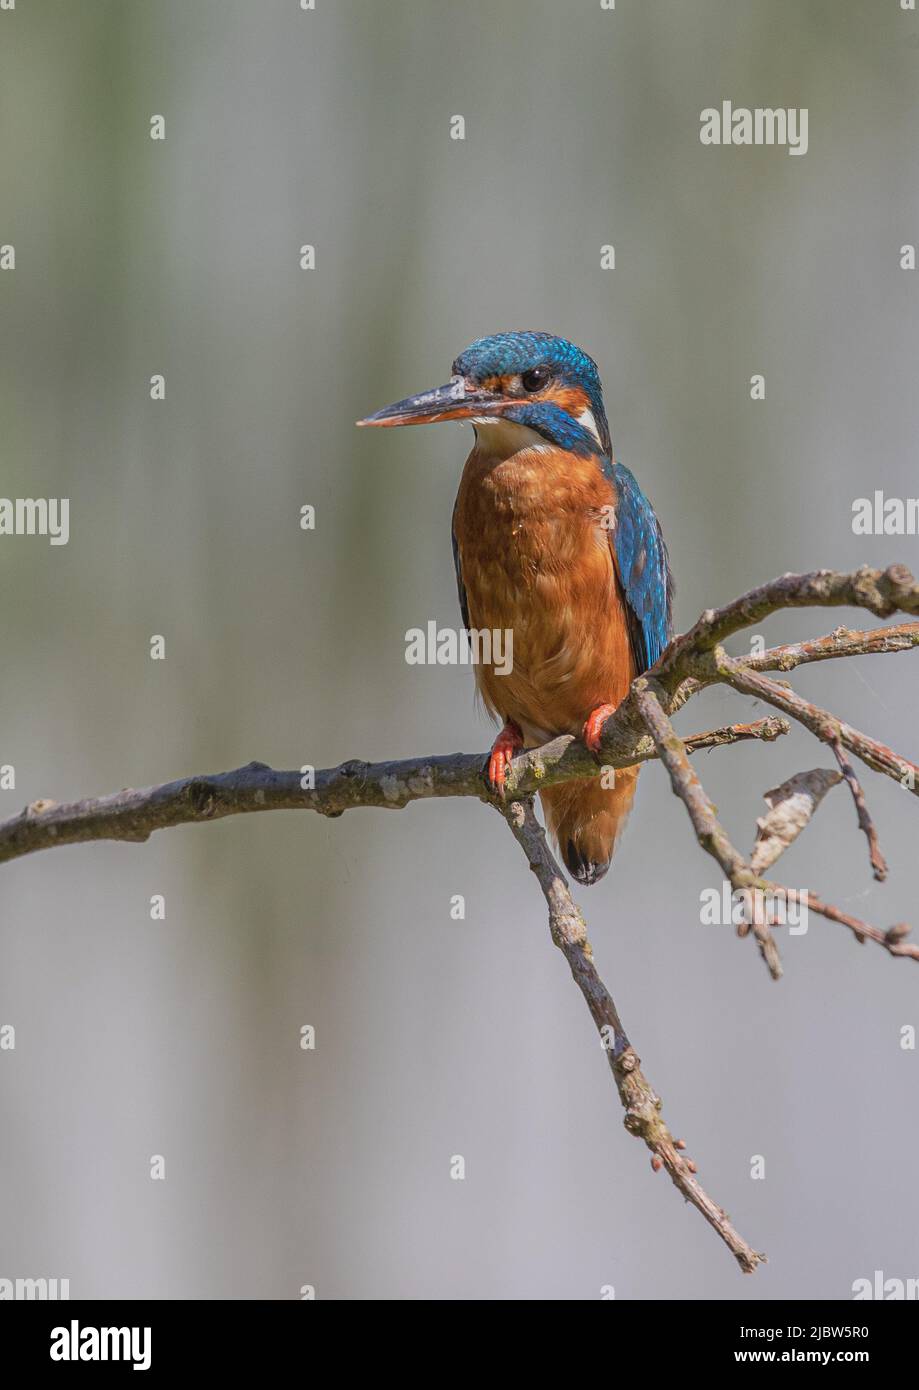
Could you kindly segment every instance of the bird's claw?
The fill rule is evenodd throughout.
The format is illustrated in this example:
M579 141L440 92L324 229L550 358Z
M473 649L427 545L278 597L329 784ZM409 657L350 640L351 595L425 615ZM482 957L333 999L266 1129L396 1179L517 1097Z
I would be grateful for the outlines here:
M523 747L523 736L519 727L512 721L507 721L495 739L490 753L486 775L487 784L494 793L503 797L505 788L506 772L511 760Z
M617 706L609 703L597 706L591 713L585 723L583 731L583 738L586 745L591 752L595 754L599 753L603 727L606 721L616 710Z

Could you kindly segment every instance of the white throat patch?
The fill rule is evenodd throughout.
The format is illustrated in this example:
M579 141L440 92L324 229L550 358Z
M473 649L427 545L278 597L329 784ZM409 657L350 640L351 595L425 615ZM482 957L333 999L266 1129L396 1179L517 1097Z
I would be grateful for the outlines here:
M494 416L472 417L471 421L476 430L478 446L493 457L507 458L523 450L550 450L553 446L545 437L529 427L508 419Z

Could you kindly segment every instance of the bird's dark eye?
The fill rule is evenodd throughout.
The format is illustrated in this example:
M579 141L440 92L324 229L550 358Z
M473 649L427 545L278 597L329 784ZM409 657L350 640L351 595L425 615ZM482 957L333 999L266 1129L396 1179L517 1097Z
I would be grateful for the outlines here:
M521 381L524 388L527 392L536 392L543 388L549 380L550 372L547 366L541 365L533 368L522 374Z

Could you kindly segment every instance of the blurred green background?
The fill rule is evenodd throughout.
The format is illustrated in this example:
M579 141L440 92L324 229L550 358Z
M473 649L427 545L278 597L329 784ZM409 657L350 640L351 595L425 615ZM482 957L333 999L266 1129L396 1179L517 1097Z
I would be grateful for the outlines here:
M609 12L596 0L318 0L312 13L284 0L21 0L0 18L0 242L16 245L16 271L0 273L3 494L71 498L71 543L0 539L1 762L16 765L16 789L0 792L4 816L41 795L63 800L260 759L282 767L486 747L493 731L474 707L469 669L405 665L406 628L458 622L448 528L469 430L356 433L352 421L391 399L446 381L453 357L475 336L515 327L570 336L599 361L617 455L635 471L661 516L677 579L676 625L783 570L916 562L916 537L853 537L853 498L916 493L917 276L899 269L899 246L919 240L919 18L885 0L622 0ZM699 922L699 891L718 883L660 769L647 770L613 871L582 899L604 973L675 1131L685 1135L704 1182L770 1262L749 1281L627 1134L587 1012L549 938L538 888L496 817L466 800L324 819L285 812L169 831L143 846L83 845L9 864L0 871L0 1022L16 1025L16 1051L0 1053L0 1276L70 1277L72 1296L299 1297L515 1297L594 1298L610 1283L619 1297L849 1297L856 1277L919 1275L914 1151L919 1138L916 1053L900 1050L900 1028L919 1023L915 970L822 921L784 944L786 979L771 983L751 943ZM867 789L892 871L888 886L873 886L849 798L837 791L784 863L784 876L881 925L918 918L914 872L919 810L895 784L871 777ZM917 658L904 656L811 667L796 687L915 759ZM699 766L736 843L749 846L764 790L829 755L798 733L776 745L717 752ZM809 153L700 145L699 111L721 103L809 108ZM764 713L719 689L681 716L684 731ZM768 642L828 631L851 614L793 614L763 626ZM150 635L166 636L166 661L149 660ZM150 1155L166 1157L166 1181L150 1181ZM149 139L151 115L166 116L166 141ZM466 895L466 921L450 920L452 894ZM152 374L166 375L166 400L150 401ZM298 1048L304 1023L317 1028L316 1051ZM466 1157L466 1181L449 1179L452 1154ZM316 506L316 531L299 529L302 505ZM316 246L316 269L298 268L302 244ZM766 376L766 401L748 397L755 372ZM166 921L149 920L155 893L166 895ZM466 141L449 139L452 115L465 116ZM602 245L616 246L616 270L600 269Z

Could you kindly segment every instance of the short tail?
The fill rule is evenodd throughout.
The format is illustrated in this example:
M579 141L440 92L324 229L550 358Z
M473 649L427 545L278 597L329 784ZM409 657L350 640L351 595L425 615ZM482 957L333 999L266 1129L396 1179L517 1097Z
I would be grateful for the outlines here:
M563 783L540 792L547 825L557 842L564 864L579 883L589 885L598 882L607 872L619 838L631 808L640 768L634 767L615 771L615 785L606 789L599 780Z

